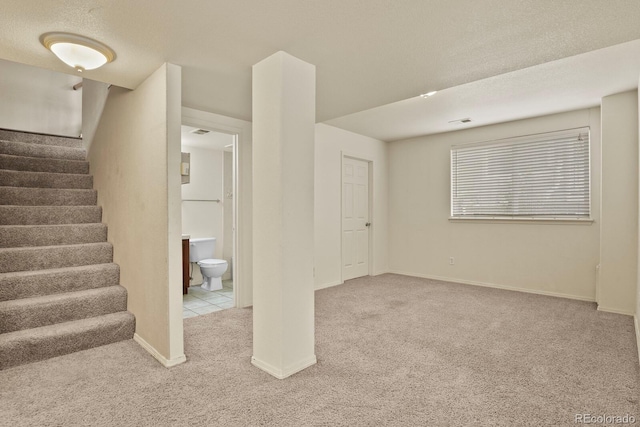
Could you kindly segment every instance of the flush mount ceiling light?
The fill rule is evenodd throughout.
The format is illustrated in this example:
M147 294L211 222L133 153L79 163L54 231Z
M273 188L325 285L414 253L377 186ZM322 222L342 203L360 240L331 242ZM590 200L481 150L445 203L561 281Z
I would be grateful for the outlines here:
M431 97L437 93L437 91L431 91L420 95L420 97L425 98Z
M40 38L41 43L58 57L61 61L74 68L79 72L95 69L105 64L113 61L116 57L115 52L107 46L97 41L78 35L67 33L53 32L43 34Z

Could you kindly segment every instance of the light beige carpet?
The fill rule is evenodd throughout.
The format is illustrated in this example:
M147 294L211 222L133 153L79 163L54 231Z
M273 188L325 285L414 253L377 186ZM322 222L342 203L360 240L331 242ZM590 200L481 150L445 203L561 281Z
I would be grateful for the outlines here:
M592 303L391 275L352 280L344 285L316 292L316 350L318 364L285 380L277 380L251 365L251 309L231 309L185 320L186 364L167 370L130 340L0 372L0 426L369 426L463 426L467 425L508 426L574 425L575 413L640 416L638 404L640 376L632 318L599 312Z

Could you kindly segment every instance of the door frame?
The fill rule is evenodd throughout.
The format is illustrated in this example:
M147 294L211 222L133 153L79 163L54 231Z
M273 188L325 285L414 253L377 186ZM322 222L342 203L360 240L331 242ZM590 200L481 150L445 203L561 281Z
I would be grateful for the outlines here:
M251 156L251 152L244 147L250 143L250 132L234 123L228 123L235 119L232 119L201 111L188 109L183 107L181 124L184 125L202 128L216 132L233 135L233 165L232 182L233 200L232 207L233 215L232 224L233 230L232 234L233 246L232 254L233 258L233 282L234 288L233 297L234 307L246 307L252 305L252 282L245 277L244 270L246 262L245 256L246 248L242 247L242 237L245 232L245 225L240 219L246 208L243 202L243 196L246 186L242 179L242 173L241 166L246 156Z
M368 275L373 276L374 254L374 247L373 230L375 226L373 206L374 202L373 191L373 181L374 161L372 157L358 153L354 153L342 150L340 160L340 283L344 284L343 245L343 238L342 234L343 230L343 205L344 201L343 194L343 179L344 159L347 158L367 162L368 166L368 221L372 224L368 229Z

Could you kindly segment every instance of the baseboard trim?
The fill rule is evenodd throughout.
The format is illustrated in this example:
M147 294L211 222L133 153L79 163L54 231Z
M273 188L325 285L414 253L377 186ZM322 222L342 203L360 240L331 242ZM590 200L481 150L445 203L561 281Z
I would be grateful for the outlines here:
M167 359L163 356L150 344L136 333L134 333L133 339L144 349L149 353L158 361L164 366L168 368L178 365L186 361L186 357L184 354L176 358L170 359L172 360Z
M314 290L319 290L329 288L335 286L344 284L344 281L340 280L335 280L337 281L328 282L317 286ZM390 273L391 272L387 270L383 270L381 271L374 272L370 275L371 277L378 276L384 274Z
M328 288L331 287L344 284L344 282L339 280L337 281L330 282L323 284L320 285L314 289L315 291Z
M638 348L639 365L640 363L640 326L639 322L638 317L637 315L634 315L634 323L636 336L637 350Z
M595 302L594 298L585 297L568 294L523 288L507 286L484 282L474 281L437 276L427 275L416 273L405 272L396 270L390 270L389 273L422 278L441 281L462 284L479 286L527 293L564 298L589 302Z
M280 369L270 364L260 360L252 356L251 363L258 368L264 371L278 379L284 379L313 365L317 363L317 360L315 354L308 358L300 361L284 369Z
M372 276L377 276L389 273L391 272L388 270L381 270L383 271L378 271L373 273Z
M601 305L598 305L597 310L603 312L618 314L632 316L634 316L634 313L623 310L613 308L605 307Z
M636 315L634 316L633 317L633 323L636 328L636 344L638 347L638 364L640 364L640 324L638 320L638 316Z

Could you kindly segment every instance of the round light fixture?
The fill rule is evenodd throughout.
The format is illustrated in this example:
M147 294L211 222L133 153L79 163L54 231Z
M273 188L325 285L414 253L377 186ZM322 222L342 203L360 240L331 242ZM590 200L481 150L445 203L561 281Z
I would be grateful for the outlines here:
M436 91L432 91L419 95L423 98L427 98L432 96L436 94L438 92Z
M67 33L53 32L43 34L40 38L41 43L58 57L62 61L79 72L95 69L109 62L112 62L116 57L115 52L107 46L97 41L78 35Z

